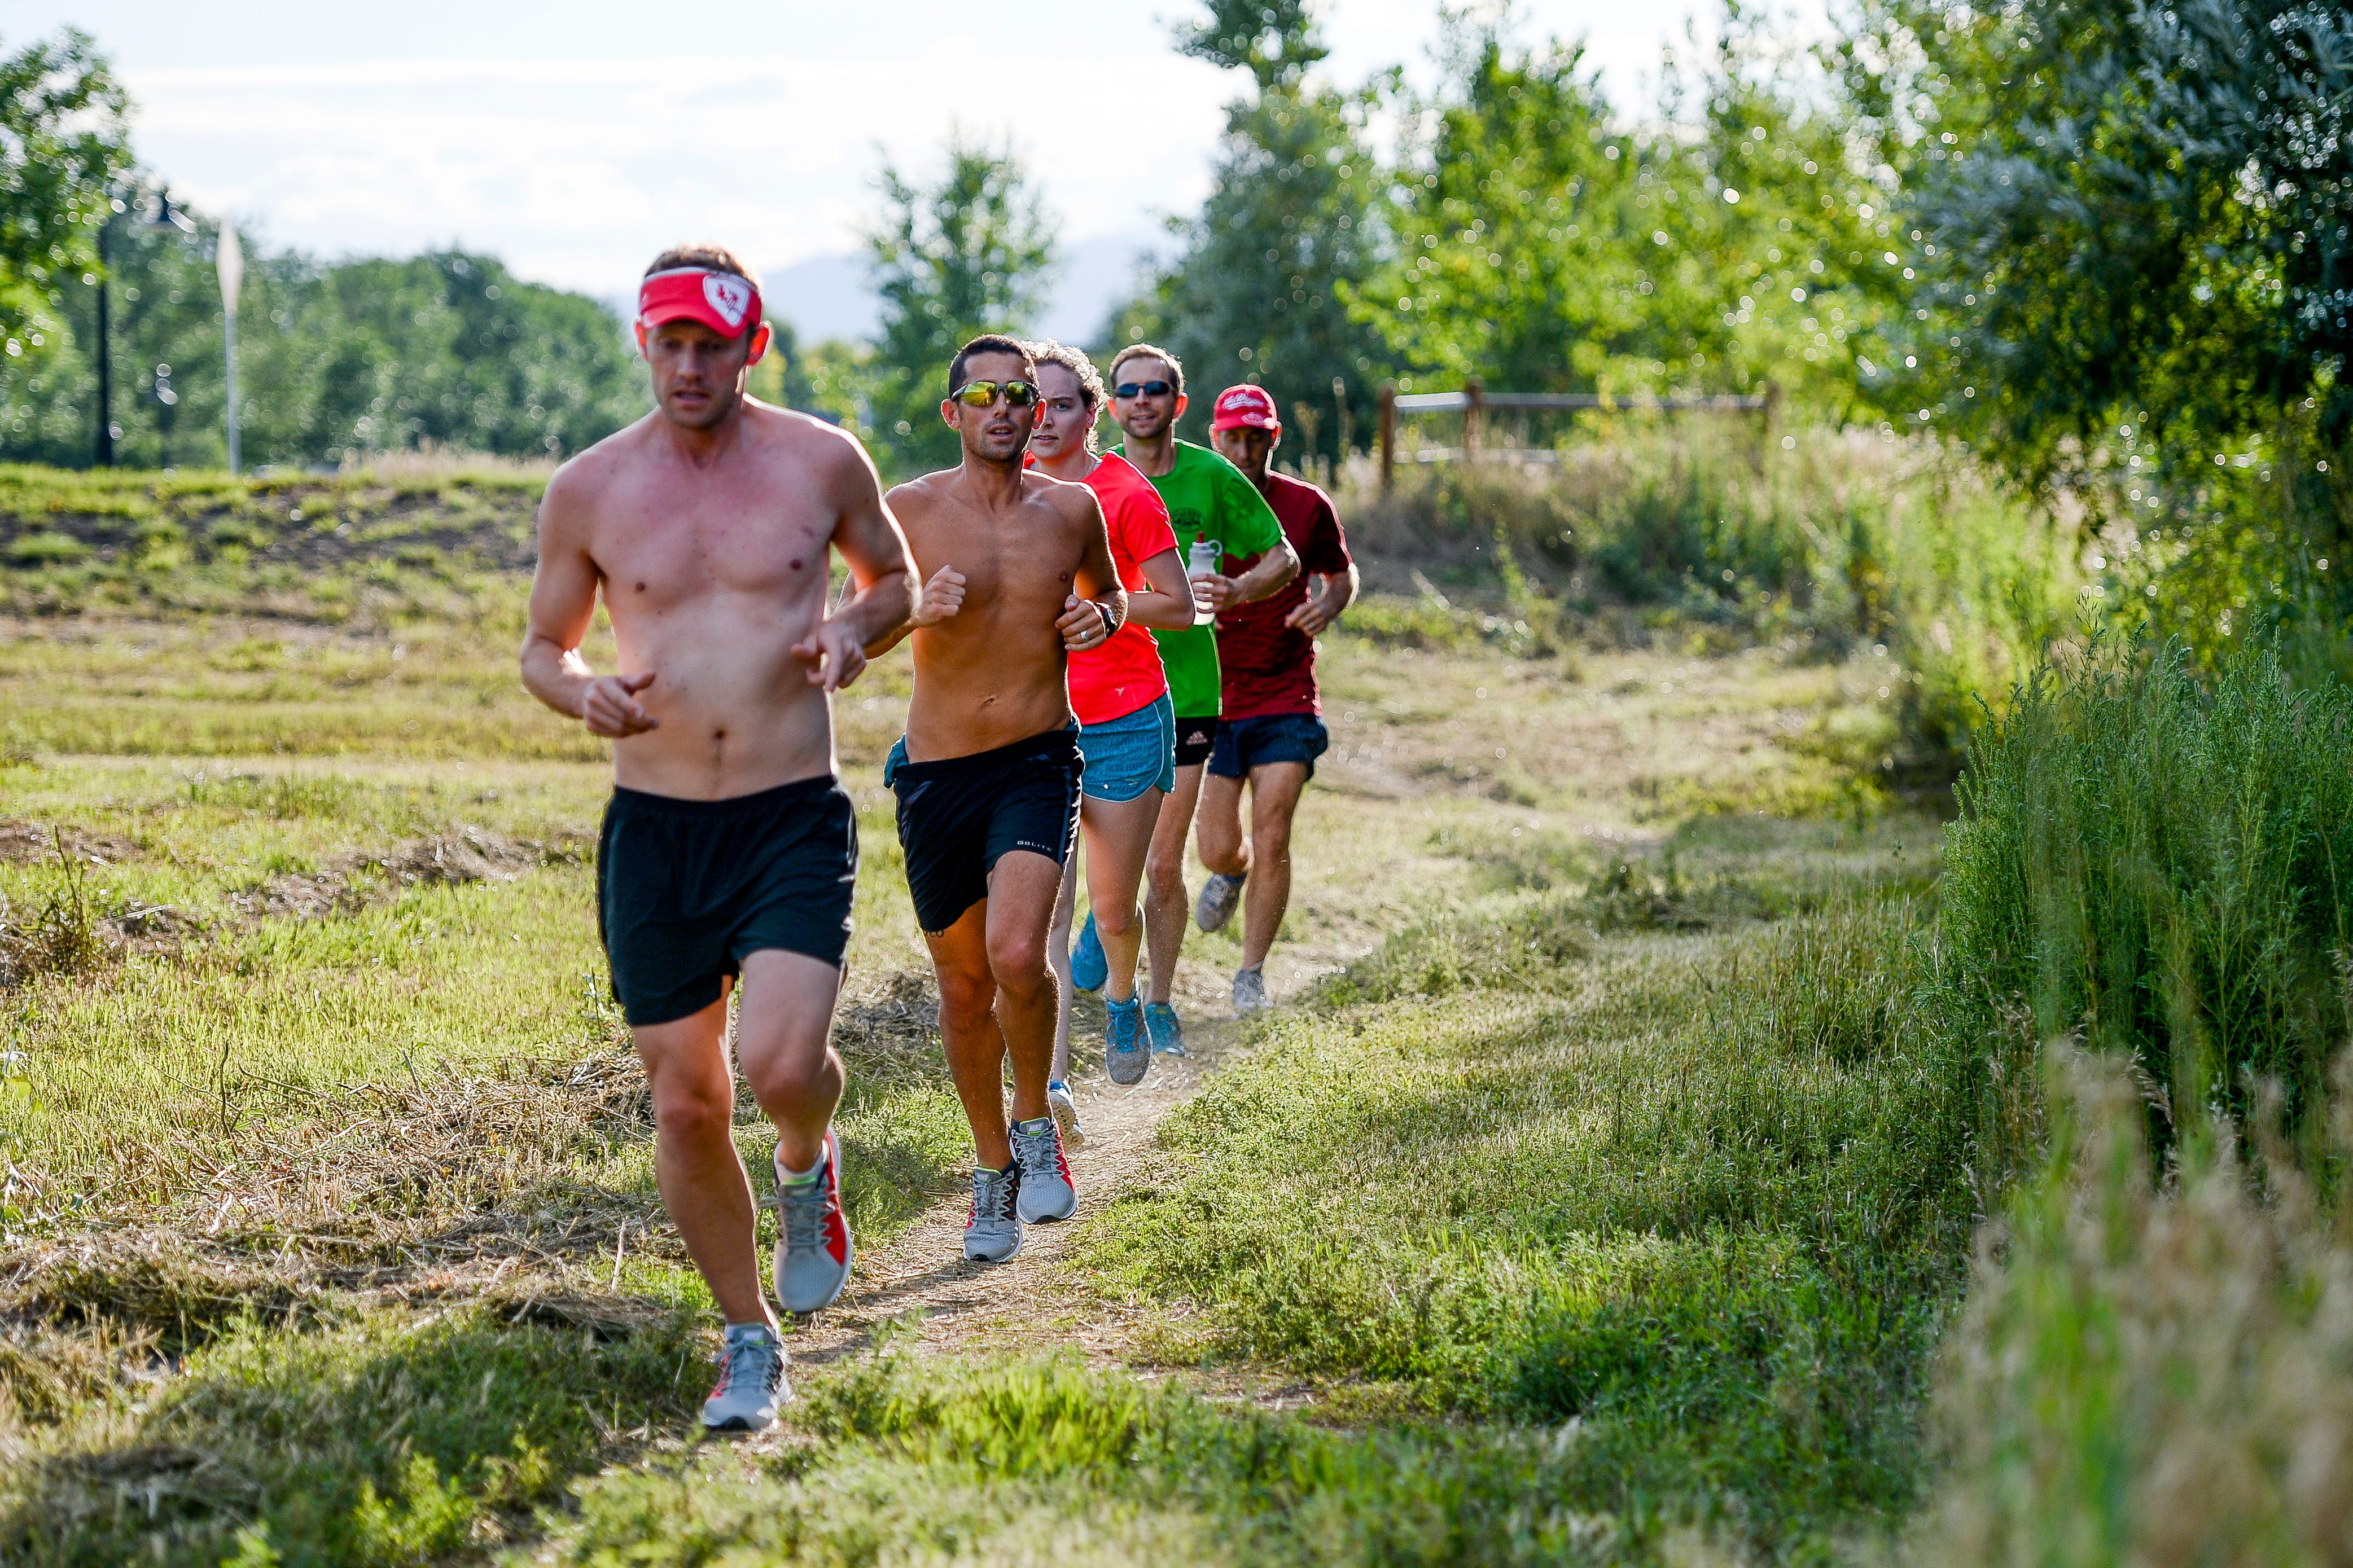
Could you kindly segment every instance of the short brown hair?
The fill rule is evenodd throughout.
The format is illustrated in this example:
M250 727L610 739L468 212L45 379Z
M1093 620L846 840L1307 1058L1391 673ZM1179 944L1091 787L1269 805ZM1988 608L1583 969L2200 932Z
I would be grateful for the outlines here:
M693 243L673 246L657 256L645 270L645 277L681 268L697 267L742 278L757 289L761 287L759 277L726 247L712 244Z
M1140 357L1154 357L1163 362L1170 371L1177 395L1184 395L1185 386L1183 367L1176 356L1166 350L1148 342L1138 342L1123 349L1113 360L1109 380L1114 385L1118 383L1120 368L1130 359Z
M968 360L976 355L987 353L1004 353L1017 356L1022 362L1026 377L1034 379L1036 358L1029 345L1014 338L1000 333L985 333L965 342L953 357L948 374L948 392L951 396L962 387L967 378L965 374Z
M1082 400L1090 411L1099 408L1105 398L1105 384L1091 360L1083 352L1055 341L1049 340L1031 344L1033 359L1038 365L1053 363L1071 372L1079 384Z

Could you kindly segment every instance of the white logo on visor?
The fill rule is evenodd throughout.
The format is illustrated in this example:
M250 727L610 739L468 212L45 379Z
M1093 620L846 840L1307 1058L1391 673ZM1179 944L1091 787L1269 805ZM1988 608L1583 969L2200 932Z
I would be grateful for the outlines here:
M748 282L733 277L714 273L706 273L702 280L705 299L732 330L740 326L749 307L752 291Z

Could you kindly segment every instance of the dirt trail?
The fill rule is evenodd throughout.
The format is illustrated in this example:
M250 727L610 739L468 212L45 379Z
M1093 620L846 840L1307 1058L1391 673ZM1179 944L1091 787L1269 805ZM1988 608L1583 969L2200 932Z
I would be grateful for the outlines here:
M1110 1083L1098 1068L1077 1075L1074 1090L1087 1142L1068 1155L1080 1198L1078 1212L1070 1222L1028 1226L1021 1252L1008 1264L965 1262L961 1248L969 1204L963 1195L941 1202L887 1244L860 1254L851 1285L837 1306L788 1330L791 1356L800 1365L821 1366L864 1352L888 1326L896 1342L913 1344L925 1353L1073 1348L1090 1356L1114 1360L1124 1339L1122 1308L1088 1290L1061 1267L1082 1226L1115 1201L1137 1179L1161 1120L1191 1096L1241 1037L1244 1026L1231 1016L1225 988L1229 974L1187 959L1173 996L1185 1021L1187 1057L1155 1058L1145 1081L1125 1089ZM1317 943L1271 954L1266 972L1278 1002L1295 995L1345 955ZM1101 1007L1082 1005L1076 1028L1100 1030Z

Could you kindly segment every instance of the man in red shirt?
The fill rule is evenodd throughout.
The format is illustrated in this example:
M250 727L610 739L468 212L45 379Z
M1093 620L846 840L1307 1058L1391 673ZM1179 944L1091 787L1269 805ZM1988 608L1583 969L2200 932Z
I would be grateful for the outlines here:
M1197 921L1205 931L1221 928L1239 901L1245 910L1242 952L1230 993L1237 1015L1270 1006L1261 971L1287 906L1291 882L1290 834L1297 802L1328 742L1314 675L1315 638L1355 598L1359 581L1329 496L1310 483L1271 471L1270 461L1282 436L1274 400L1262 387L1247 384L1228 388L1213 405L1212 446L1255 484L1271 505L1302 565L1293 582L1261 601L1229 606L1219 616L1217 637L1222 686L1220 723L1203 784L1197 829L1199 856L1212 873L1197 902ZM1250 794L1250 826L1246 837L1240 815L1245 784Z

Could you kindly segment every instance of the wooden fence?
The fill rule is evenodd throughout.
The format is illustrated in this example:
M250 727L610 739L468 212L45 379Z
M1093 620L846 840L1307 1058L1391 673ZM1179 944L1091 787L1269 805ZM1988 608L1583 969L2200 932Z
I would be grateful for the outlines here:
M1684 411L1769 413L1777 402L1777 395L1701 395L1659 398L1616 398L1596 394L1536 394L1487 393L1480 381L1472 377L1459 393L1398 394L1394 383L1384 383L1379 394L1378 440L1381 487L1385 491L1393 486L1398 415L1459 412L1462 417L1461 458L1473 460L1479 455L1483 417L1490 410L1672 412Z

